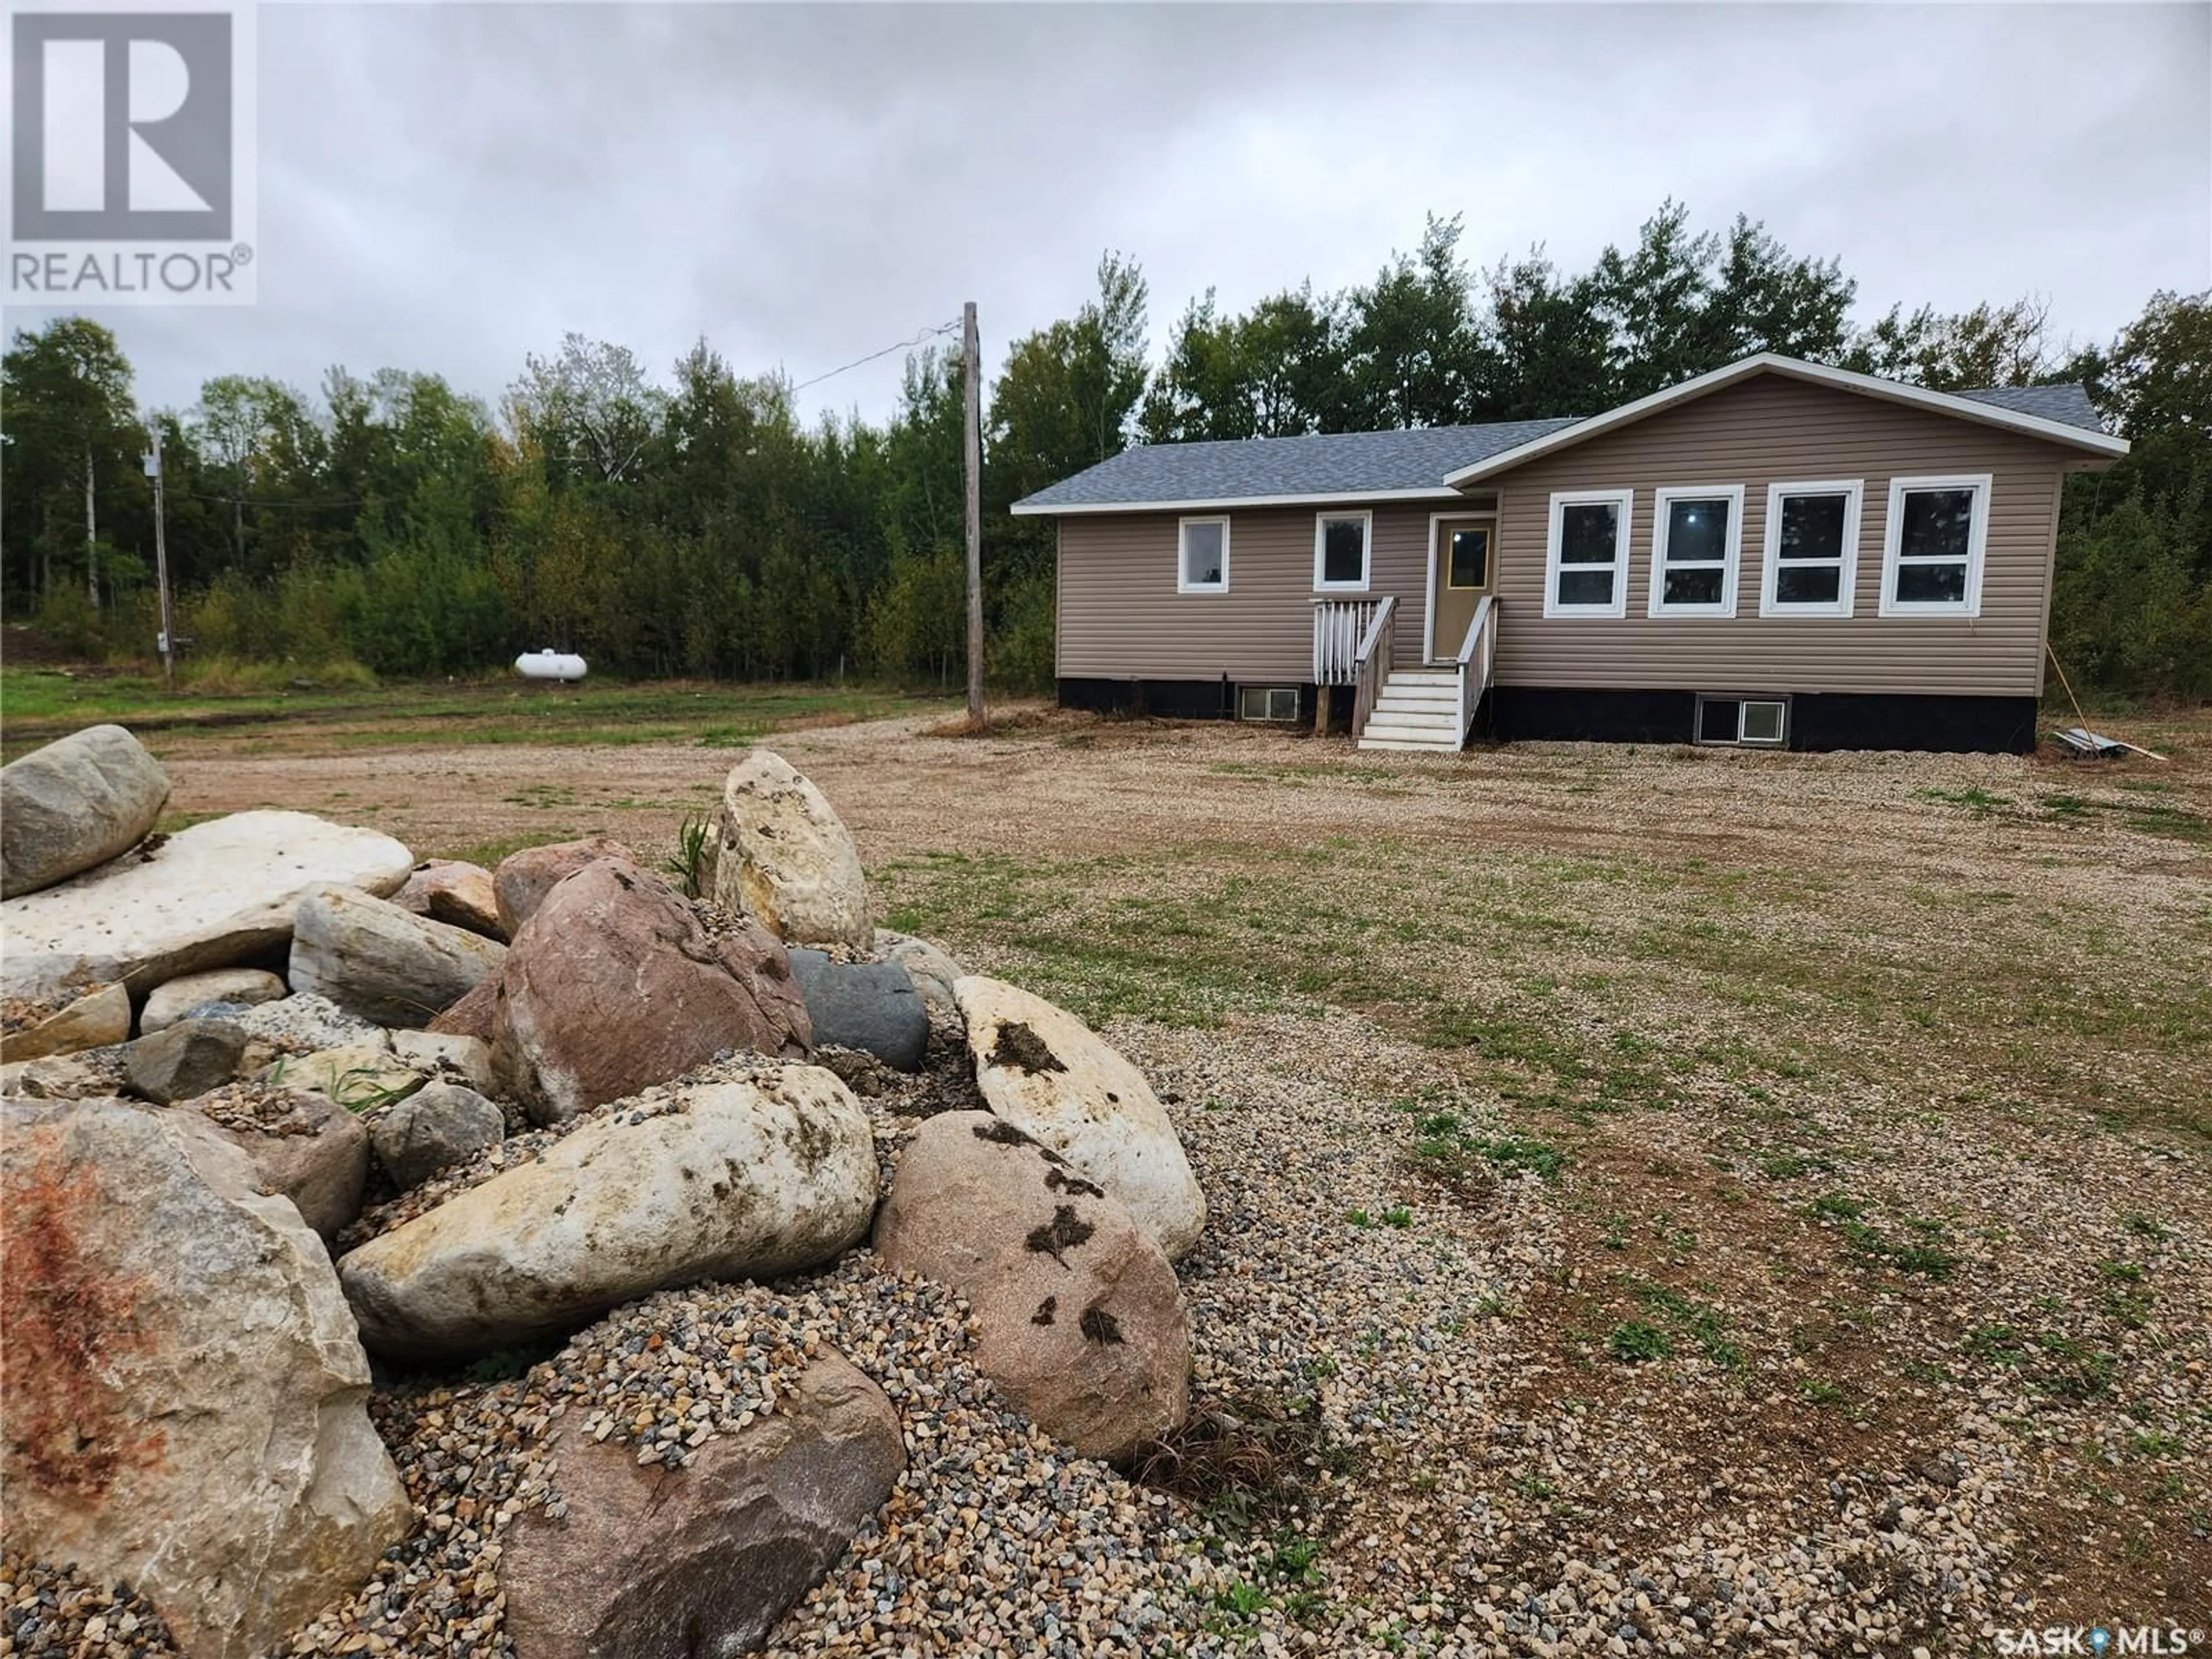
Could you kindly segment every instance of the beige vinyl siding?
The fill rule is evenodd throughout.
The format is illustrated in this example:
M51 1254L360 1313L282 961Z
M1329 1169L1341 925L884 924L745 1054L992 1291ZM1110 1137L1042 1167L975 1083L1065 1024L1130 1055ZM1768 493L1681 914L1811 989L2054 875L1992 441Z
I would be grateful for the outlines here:
M2071 452L2042 441L1825 386L1764 374L1484 481L1501 492L1497 589L1501 605L1498 678L1502 684L1569 688L2031 696L2039 694L2059 489ZM1879 616L1888 492L1892 477L1987 474L1992 477L1979 617ZM1768 485L1775 481L1864 481L1853 613L1850 617L1759 617ZM1745 491L1736 615L1732 618L1649 617L1655 492L1660 486L1740 484ZM1549 502L1553 491L1633 488L1626 617L1544 618Z
M1342 592L1316 597L1313 586L1316 512L1311 507L1231 511L1228 592L1220 594L1177 592L1178 520L1176 514L1070 515L1059 520L1058 674L1064 678L1131 678L1284 684L1307 682L1312 675L1312 599L1358 599ZM1329 513L1370 511L1370 595L1398 595L1393 652L1401 664L1416 659L1422 650L1429 515L1452 504L1442 501L1412 504L1347 502Z

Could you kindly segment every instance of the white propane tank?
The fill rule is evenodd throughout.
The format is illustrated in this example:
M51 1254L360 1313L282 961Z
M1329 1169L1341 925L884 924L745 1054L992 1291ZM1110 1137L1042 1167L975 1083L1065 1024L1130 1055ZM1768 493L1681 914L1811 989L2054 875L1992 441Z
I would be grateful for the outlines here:
M515 670L525 678L568 682L583 679L586 672L586 661L580 655L555 652L549 647L536 653L524 653L514 660Z

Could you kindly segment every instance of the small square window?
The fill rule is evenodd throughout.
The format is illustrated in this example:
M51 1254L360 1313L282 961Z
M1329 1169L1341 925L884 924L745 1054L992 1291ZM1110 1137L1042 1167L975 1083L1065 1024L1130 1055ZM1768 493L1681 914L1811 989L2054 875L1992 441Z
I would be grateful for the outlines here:
M1369 586L1370 514L1324 514L1316 516L1315 583L1316 590L1365 591Z
M1227 592L1230 528L1227 518L1186 519L1180 521L1178 592L1185 593Z
M1699 742L1708 744L1724 744L1736 741L1740 728L1741 704L1735 700L1718 698L1701 699L1698 708L1698 738Z
M1702 745L1784 747L1787 740L1789 700L1785 697L1752 697L1702 694L1698 699L1694 726L1695 741Z
M1739 741L1747 744L1779 744L1784 739L1787 706L1780 701L1747 700L1741 704Z
M1249 686L1239 688L1239 719L1253 721L1291 722L1297 719L1298 692L1295 687Z

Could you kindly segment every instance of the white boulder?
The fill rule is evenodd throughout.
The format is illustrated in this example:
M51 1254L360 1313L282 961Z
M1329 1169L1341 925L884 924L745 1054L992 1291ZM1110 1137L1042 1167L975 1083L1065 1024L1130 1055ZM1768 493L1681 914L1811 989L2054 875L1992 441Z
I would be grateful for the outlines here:
M306 891L335 882L381 895L400 885L412 865L403 844L374 830L344 827L300 811L255 811L216 819L182 830L155 848L52 887L0 902L0 935L5 936L0 993L30 997L75 981L125 980L135 993L189 973L237 964L283 945L291 936L295 907Z
M717 904L750 915L789 944L868 946L872 934L865 874L852 836L820 790L777 754L756 749L731 769L710 833L713 869L707 893Z
M401 1359L458 1359L576 1328L609 1309L664 1287L703 1279L777 1277L829 1261L866 1235L876 1205L878 1172L868 1115L834 1074L814 1066L784 1064L674 1091L672 1108L640 1120L619 1109L586 1123L530 1162L500 1174L345 1255L337 1269L368 1348Z
M1074 1015L1018 987L984 975L967 975L954 988L982 1095L992 1113L1026 1132L1117 1200L1152 1235L1170 1261L1187 1254L1203 1230L1206 1212L1205 1198L1168 1114L1140 1071Z

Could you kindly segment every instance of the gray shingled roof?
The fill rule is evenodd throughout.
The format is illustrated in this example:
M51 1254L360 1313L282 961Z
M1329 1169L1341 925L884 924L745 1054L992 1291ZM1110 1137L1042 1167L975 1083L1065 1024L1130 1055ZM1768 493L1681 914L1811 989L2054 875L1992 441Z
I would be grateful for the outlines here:
M2083 385L2074 384L1965 390L1956 395L2039 418L2100 433L2105 428Z
M1041 510L1076 506L1127 503L1214 502L1283 495L1346 498L1409 489L1443 489L1447 474L1575 422L1568 418L1419 429L1139 446L1025 498L1018 506Z

